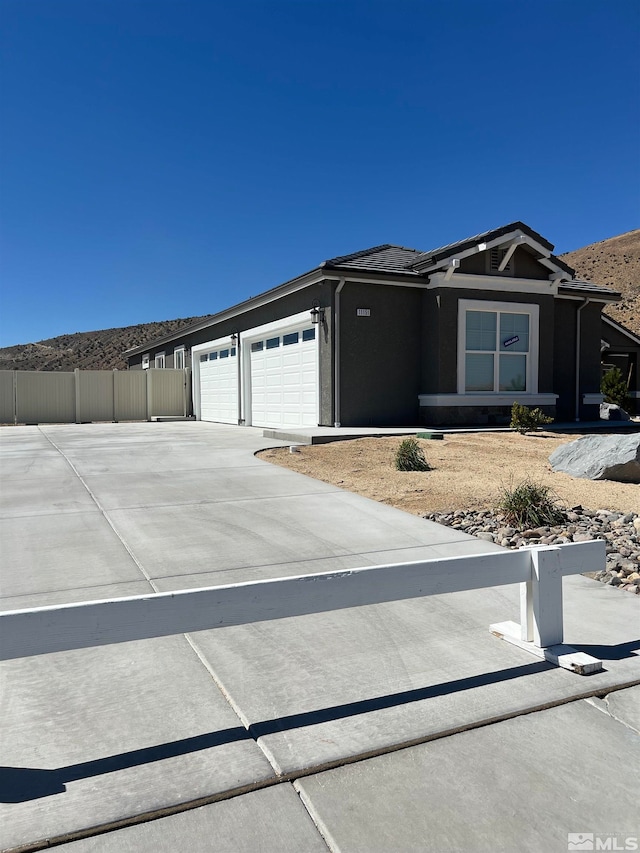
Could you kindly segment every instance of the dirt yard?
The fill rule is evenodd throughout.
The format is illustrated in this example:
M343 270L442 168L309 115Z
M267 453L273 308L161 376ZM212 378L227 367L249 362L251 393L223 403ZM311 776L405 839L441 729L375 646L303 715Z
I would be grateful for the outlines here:
M502 489L519 483L526 478L550 486L557 495L561 504L568 508L578 505L591 510L606 509L624 512L640 512L640 486L609 481L591 481L553 472L548 461L549 454L562 444L580 437L576 435L559 435L543 431L526 436L510 433L452 434L441 440L419 440L432 470L423 473L399 472L394 468L394 456L402 437L368 438L302 447L300 453L290 453L288 448L267 449L258 455L265 460L415 514L458 509L491 509L495 507Z

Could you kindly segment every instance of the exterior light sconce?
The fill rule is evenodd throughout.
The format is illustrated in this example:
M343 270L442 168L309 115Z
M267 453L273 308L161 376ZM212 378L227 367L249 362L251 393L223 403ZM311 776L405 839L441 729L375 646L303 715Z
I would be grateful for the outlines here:
M317 325L320 323L324 322L324 308L321 308L318 300L314 300L312 304L312 308L310 312L312 324Z
M230 338L231 344L232 347L236 347L238 342L238 333L235 329L231 334Z

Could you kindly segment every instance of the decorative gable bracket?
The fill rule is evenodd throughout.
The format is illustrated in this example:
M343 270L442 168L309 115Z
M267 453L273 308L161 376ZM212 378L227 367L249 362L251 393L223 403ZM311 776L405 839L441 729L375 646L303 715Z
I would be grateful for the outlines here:
M413 267L417 272L427 275L437 272L445 271L445 280L449 281L463 259L482 252L489 252L493 249L499 248L504 251L497 268L497 272L504 272L507 268L516 249L520 246L527 246L534 251L538 262L550 270L549 279L554 282L565 281L573 281L573 276L567 270L565 265L558 261L549 249L530 235L517 228L510 232L460 250L460 248L455 250L455 258L450 256L436 260L432 258L421 262Z

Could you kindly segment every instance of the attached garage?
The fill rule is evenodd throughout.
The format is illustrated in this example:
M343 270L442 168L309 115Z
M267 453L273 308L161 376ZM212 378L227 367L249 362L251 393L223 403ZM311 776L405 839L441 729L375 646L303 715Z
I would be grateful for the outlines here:
M319 421L318 329L312 324L309 311L263 326L249 329L242 333L237 348L229 337L197 346L193 348L194 400L197 418L207 421L279 428L317 426Z

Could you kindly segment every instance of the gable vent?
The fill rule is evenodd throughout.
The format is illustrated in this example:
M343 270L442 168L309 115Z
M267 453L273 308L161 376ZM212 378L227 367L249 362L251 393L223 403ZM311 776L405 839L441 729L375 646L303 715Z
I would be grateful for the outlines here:
M495 247L489 250L490 272L499 272L499 266L508 250ZM513 255L512 255L501 274L512 273L513 269Z

